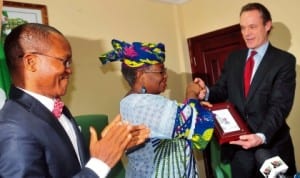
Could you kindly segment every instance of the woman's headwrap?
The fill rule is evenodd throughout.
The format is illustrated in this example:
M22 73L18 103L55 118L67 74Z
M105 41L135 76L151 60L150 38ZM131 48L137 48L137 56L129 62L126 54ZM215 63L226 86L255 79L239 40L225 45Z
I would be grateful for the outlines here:
M150 43L134 42L131 44L121 41L114 39L111 42L114 49L100 56L99 58L102 64L106 64L110 62L119 61L120 61L127 66L135 68L136 67L140 67L144 65L145 64L151 64L149 65L160 63L164 63L165 59L165 51L164 44L160 43L156 44L154 43Z

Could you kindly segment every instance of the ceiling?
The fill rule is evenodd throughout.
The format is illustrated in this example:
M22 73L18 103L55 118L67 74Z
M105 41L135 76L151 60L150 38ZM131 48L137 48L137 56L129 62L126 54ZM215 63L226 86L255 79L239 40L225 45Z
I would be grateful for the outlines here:
M156 0L154 1L159 1L168 3L177 4L185 3L186 2L190 0Z

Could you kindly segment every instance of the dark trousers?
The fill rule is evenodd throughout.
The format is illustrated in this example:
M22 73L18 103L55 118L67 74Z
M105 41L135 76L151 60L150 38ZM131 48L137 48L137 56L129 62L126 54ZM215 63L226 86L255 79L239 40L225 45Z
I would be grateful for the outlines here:
M232 177L235 178L256 178L263 177L263 175L260 175L258 171L260 169L256 166L256 162L253 151L238 150L234 155L231 161L231 165Z

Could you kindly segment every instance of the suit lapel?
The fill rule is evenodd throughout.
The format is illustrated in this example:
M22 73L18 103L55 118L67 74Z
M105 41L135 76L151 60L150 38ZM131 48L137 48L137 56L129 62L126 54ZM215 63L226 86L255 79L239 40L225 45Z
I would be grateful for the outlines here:
M239 92L240 96L245 99L244 90L244 70L246 62L247 56L247 50L243 50L240 54L240 55L237 59L236 71L237 70L239 71L235 74L242 74L240 75L234 75L238 78L237 82L239 82L238 85L240 89ZM243 59L245 60L240 60Z
M58 134L59 136L58 137L63 140L62 143L66 145L64 146L67 150L72 151L72 156L73 154L76 158L78 160L74 149L70 139L69 138L69 137L62 126L54 115L42 104L37 100L23 91L17 88L13 87L12 86L10 93L10 98L18 103L22 106L29 112L36 116L37 117L31 118L34 119L40 119L45 122L49 125L55 130L53 134Z
M64 107L63 109L63 113L70 119L70 123L71 122L75 132L77 140L78 149L80 158L81 158L81 165L85 165L88 160L88 158L89 156L87 155L88 151L86 147L84 142L83 135L81 133L75 120L71 113L67 107Z

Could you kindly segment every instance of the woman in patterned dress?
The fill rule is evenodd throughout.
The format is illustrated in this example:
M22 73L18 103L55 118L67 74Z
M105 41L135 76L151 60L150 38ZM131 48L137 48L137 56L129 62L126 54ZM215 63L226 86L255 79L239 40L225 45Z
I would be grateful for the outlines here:
M214 126L212 113L200 106L199 95L203 95L198 79L196 79L187 86L185 102L181 103L160 95L166 89L167 73L164 63L165 59L165 51L163 43L147 43L135 42L131 44L122 41L114 40L111 41L114 49L100 56L100 61L104 64L115 61L121 61L122 65L122 73L125 79L128 83L131 89L120 102L120 112L123 120L128 121L133 124L143 124L149 127L151 131L150 139L144 144L127 151L128 163L126 167L126 178L194 178L199 177L196 162L193 153L193 149L201 150L205 148L212 136Z

